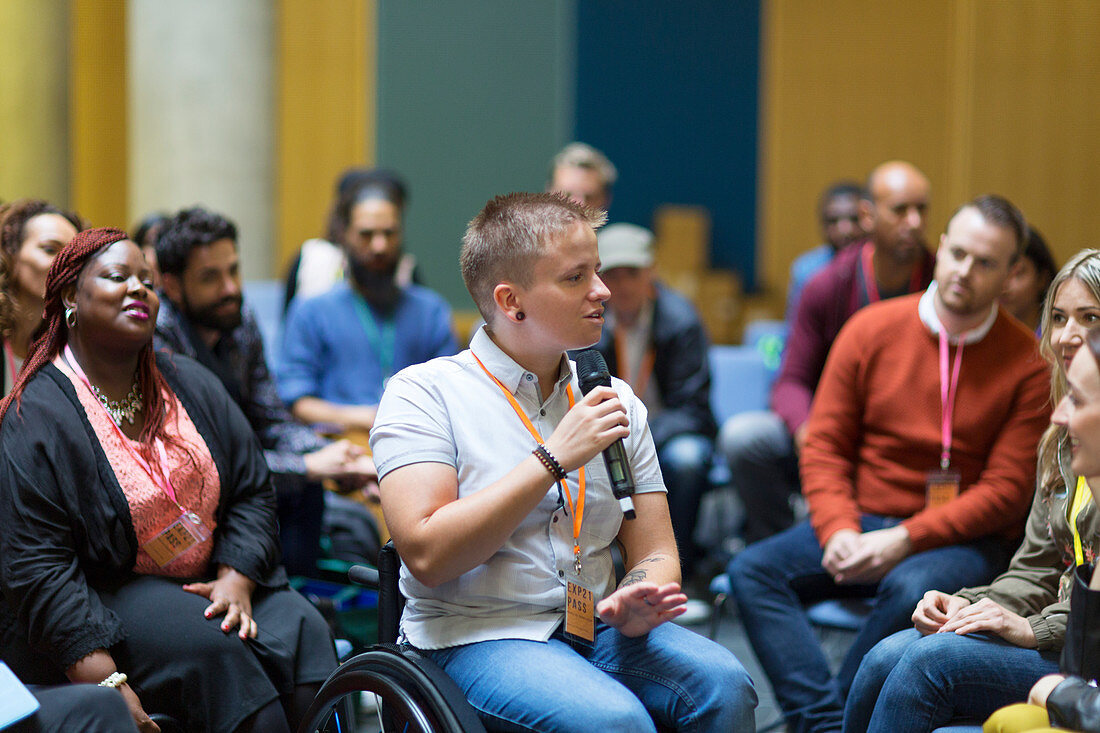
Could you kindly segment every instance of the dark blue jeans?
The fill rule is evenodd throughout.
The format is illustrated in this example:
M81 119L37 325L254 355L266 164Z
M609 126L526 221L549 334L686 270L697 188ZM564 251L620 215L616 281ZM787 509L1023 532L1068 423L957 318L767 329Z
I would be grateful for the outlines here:
M843 701L864 655L881 639L911 626L911 614L924 593L932 588L951 593L963 587L987 583L1006 566L1011 550L1003 540L991 538L925 551L904 559L876 585L837 585L821 565L823 552L809 523L804 522L749 547L730 562L728 570L732 588L751 644L772 685L791 731L840 730ZM874 607L848 652L836 679L832 674L802 605L843 595L874 597ZM897 525L900 520L864 514L861 528L865 532Z
M1032 685L1043 675L1057 672L1059 652L1020 648L992 635L961 635L946 633L923 636L915 629L908 629L884 639L872 649L861 664L847 699L844 716L844 730L854 733L900 733L929 731L961 718L971 722L981 722L1000 707L1025 700Z

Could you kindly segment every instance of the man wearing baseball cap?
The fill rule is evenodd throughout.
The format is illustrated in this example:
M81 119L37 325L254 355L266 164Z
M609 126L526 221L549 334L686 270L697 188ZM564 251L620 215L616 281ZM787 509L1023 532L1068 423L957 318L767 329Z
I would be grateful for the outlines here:
M709 404L710 375L707 358L708 338L697 311L686 298L657 281L654 270L654 236L649 230L628 223L610 225L598 231L598 245L602 269L601 276L611 293L605 312L605 328L596 347L604 356L611 373L629 383L648 410L649 424L667 489L671 517L680 552L684 582L692 578L696 556L693 537L700 500L707 487L716 426Z

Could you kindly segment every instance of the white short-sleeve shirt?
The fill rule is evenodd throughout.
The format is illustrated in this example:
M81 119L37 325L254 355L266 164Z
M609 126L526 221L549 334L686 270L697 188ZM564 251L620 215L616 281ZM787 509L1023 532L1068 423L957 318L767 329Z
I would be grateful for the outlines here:
M458 477L458 498L469 495L500 479L531 454L537 444L498 386L483 371L472 354L510 391L544 440L548 438L569 408L566 387L571 385L576 400L581 399L573 362L563 357L559 378L548 400L542 402L537 377L517 364L490 339L483 326L473 337L470 350L403 369L387 383L371 433L371 446L380 478L402 466L433 461L454 467ZM535 509L521 523L505 543L486 563L434 589L421 584L402 566L399 587L408 600L401 621L402 634L417 648L431 649L502 638L547 640L563 618L566 595L565 586L573 565L572 520L556 482ZM615 589L609 546L618 533L624 515L613 496L602 456L598 455L586 465L586 497L580 536L583 582L601 599ZM644 408L626 383L613 377L612 385L627 411L631 434L623 441L631 461L637 492L665 491ZM566 480L576 502L578 471L572 471Z

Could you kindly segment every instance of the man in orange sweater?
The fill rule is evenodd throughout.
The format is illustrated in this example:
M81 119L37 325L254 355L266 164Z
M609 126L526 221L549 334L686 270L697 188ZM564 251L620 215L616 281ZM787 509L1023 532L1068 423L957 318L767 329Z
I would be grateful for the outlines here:
M950 220L937 253L935 280L925 292L872 305L857 313L843 328L830 352L811 412L801 460L802 483L811 519L748 548L730 563L729 574L749 638L769 678L792 731L840 730L843 699L863 656L879 639L909 626L912 609L929 588L951 591L988 582L1006 565L1028 509L1033 486L1037 442L1049 418L1048 370L1039 356L1034 335L998 307L997 299L1025 238L1026 224L1014 206L998 196L982 196L962 206ZM850 595L875 597L875 604L835 679L802 609L802 603Z

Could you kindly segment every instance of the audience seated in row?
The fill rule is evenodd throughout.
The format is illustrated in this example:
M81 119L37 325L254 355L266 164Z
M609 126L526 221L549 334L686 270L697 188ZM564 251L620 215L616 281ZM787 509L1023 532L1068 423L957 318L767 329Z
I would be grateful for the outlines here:
M729 650L669 622L683 612L686 598L680 591L680 568L662 480L644 406L626 383L616 379L581 396L574 366L565 350L589 347L600 338L608 291L600 277L596 231L606 215L555 194L503 195L490 201L467 229L461 256L463 278L485 322L464 352L405 369L388 382L371 436L387 521L402 559L401 587L408 599L401 621L401 632L449 673L491 729L656 731L656 725L682 730L752 730L756 695L748 675ZM600 451L621 438L635 474L635 518L627 521L613 493ZM621 542L627 574L615 583L610 545Z
M20 199L0 206L0 335L3 339L4 357L0 366L4 395L9 392L24 361L34 336L41 326L47 272L57 254L84 226L75 213L65 211L41 199Z
M798 256L791 265L784 317L788 323L793 322L802 290L811 278L833 261L837 253L856 241L864 240L866 233L860 215L859 204L866 196L862 187L853 181L840 181L831 185L821 194L818 206L818 216L824 242Z
M1028 695L1028 704L1017 704L998 711L986 722L984 729L996 733L1046 733L1069 729L1086 733L1100 733L1100 692L1096 686L1100 671L1100 640L1096 634L1100 604L1100 577L1095 573L1094 561L1076 565L1073 572L1069 615L1059 673L1047 675L1034 684ZM1095 487L1100 484L1100 450L1097 445L1097 417L1100 412L1100 332L1095 327L1090 329L1085 341L1087 348L1079 349L1067 373L1069 392L1058 404L1052 421L1067 433L1070 441L1076 448L1071 463L1072 471L1083 478L1092 492L1092 502L1097 500Z
M398 223L387 230L386 236L401 239L401 222L409 198L407 187L403 179L391 170L374 168L350 168L338 178L325 238L313 238L304 242L288 268L283 303L285 311L296 296L306 298L326 292L344 280L347 262L345 248L350 242L347 220L340 212L341 201L347 198L357 198L356 192L365 188L376 189L376 198L391 202L397 211L394 218L390 212L382 212L390 225L394 219ZM395 277L401 287L417 281L415 256L402 251Z
M319 554L325 498L320 481L327 479L342 481L353 487L375 483L374 464L363 448L346 440L330 441L294 419L279 398L264 358L264 344L254 315L243 303L236 225L223 216L200 208L184 209L162 222L156 241L156 257L161 273L163 294L156 322L155 346L191 357L215 374L243 412L261 444L275 485L283 562L291 575L314 575Z
M671 519L680 555L681 569L685 581L693 579L698 553L693 539L701 498L708 487L716 424L710 408L710 382L707 333L693 305L684 297L657 280L654 270L653 233L633 224L612 224L598 232L598 246L602 269L600 276L611 294L604 306L604 328L595 347L604 357L611 373L627 382L648 411L649 425L666 488Z
M1027 243L1021 257L1016 261L1001 297L1001 305L1035 332L1037 337L1041 337L1041 319L1044 301L1058 268L1040 232L1030 222Z
M564 668L590 684L592 701L558 714L601 725L683 726L679 685L705 702L702 716L721 727L750 727L756 696L743 669L727 651L663 623L684 613L679 583L694 570L693 530L715 430L709 407L705 332L692 306L653 278L652 233L624 223L594 234L617 174L605 155L576 142L554 157L549 184L587 207L536 194L498 198L470 225L462 258L467 283L487 322L467 352L394 375L407 366L455 353L449 309L437 295L411 283L401 241L405 186L392 172L356 169L343 176L324 247L304 246L288 280L287 330L278 384L298 418L340 430L370 430L381 462L383 501L406 565L401 584L411 598L402 629L455 677L490 726L540 715L541 700L556 694L550 681L526 679L511 705L480 677L501 655ZM10 387L45 307L49 330L0 414L0 443L31 442L0 460L0 560L5 593L22 601L5 611L25 631L4 638L4 658L34 682L91 681L120 660L134 678L120 688L133 722L149 730L143 710L167 710L190 725L246 730L291 728L335 657L321 619L285 583L275 547L268 467L276 487L287 563L313 564L319 478L370 480L373 462L348 442L322 439L283 407L266 366L254 317L242 301L235 226L225 217L197 208L151 222L164 280L155 337L176 354L152 358L153 270L117 229L81 234L44 300L31 285L80 228L80 220L43 203L0 210L0 330L5 336L5 388ZM934 725L952 718L961 707L912 682L921 659L937 659L943 678L963 673L943 662L943 645L988 645L984 653L966 651L970 677L1015 664L1014 686L973 706L972 718L1019 697L1053 665L1074 576L1059 563L1086 560L1095 548L1087 483L1051 457L1067 444L1068 407L1044 439L1028 535L1009 572L983 587L1003 566L1026 505L1035 448L1044 418L1045 370L1026 354L1035 346L994 304L997 297L1032 329L1054 263L1037 233L1009 270L1027 227L1004 199L983 196L958 209L941 240L934 281L922 295L857 309L929 285L930 258L922 242L929 183L911 164L894 161L875 168L854 222L855 186L827 191L819 209L833 259L806 287L793 326L811 339L783 357L804 422L793 426L767 414L786 434L787 454L770 467L790 474L800 458L811 521L751 547L728 567L747 630L793 730L838 730L846 695L845 730L905 730L936 702ZM130 535L101 531L100 545L65 544L93 572L71 580L64 621L27 574L54 560L30 549L29 532L61 541L43 528L42 495L82 527L134 520ZM834 680L818 653L798 603L837 594L875 596L879 601ZM1045 350L1061 356L1052 378L1055 396L1097 297L1079 261L1052 289ZM534 428L550 434L541 455L506 448L532 437L502 417L484 457L457 434L472 401L481 427L493 396L474 398L480 388L531 403ZM572 407L562 349L585 345L601 300L606 323L596 345L621 383ZM80 461L104 463L97 490L129 507L86 506L65 481L22 483L30 453L49 443L48 459L80 472ZM607 489L599 446L615 434L626 438L639 478L638 519L625 523ZM182 646L269 699L241 707L239 691L189 685L203 703L184 711L169 682L183 674ZM66 639L81 613L114 621L130 638L104 638L66 670L61 656L30 664L34 650ZM750 539L763 538L790 522L785 493L732 462L737 489L759 507ZM222 625L227 640L275 633L290 650L278 663L259 662L246 645L191 649L202 624ZM158 567L156 521L190 501L171 518L195 545ZM551 621L549 643L531 647L495 621L504 605L530 610L525 632ZM501 549L527 565L551 569L519 587L499 582ZM637 665L654 683L609 687L600 660ZM159 635L149 609L169 606L182 631L175 647ZM617 536L626 550L627 577L615 587L607 546ZM473 584L491 582L498 598L474 614L465 611ZM1028 619L1013 606L1014 594L1050 598ZM523 243L494 235L494 217L513 218ZM523 373L503 394L480 370ZM575 293L549 271L566 265L582 273ZM495 465L512 471L487 487L469 478ZM522 540L530 531L552 533L550 556ZM1077 558L1058 558L1074 546L1054 539L1080 527ZM53 435L84 420L80 446ZM999 630L1012 649L971 636ZM566 608L587 597L587 621ZM936 406L955 416L944 435ZM948 371L937 380L937 342ZM254 431L265 452L244 446ZM485 504L488 493L505 499L503 508ZM572 504L587 485L586 511ZM589 641L572 632L593 623ZM844 248L865 227L869 238ZM594 273L597 252L607 287ZM1088 594L1086 572L1074 593ZM934 627L957 634L919 635Z
M798 459L804 442L807 417L831 347L845 322L860 308L883 299L923 290L933 278L933 261L924 241L930 186L926 176L909 163L891 161L874 168L868 179L866 198L860 201L860 219L869 239L852 244L808 282L802 293L770 399L771 410L738 414L722 426L718 445L730 468L734 485L745 508L744 540L750 544L789 527L795 516L790 502L799 492Z
M370 431L385 382L402 368L457 351L450 308L438 294L422 286L401 282L403 190L377 180L342 193L334 213L334 231L342 231L348 278L322 294L307 298L295 298L288 310L277 376L278 393L295 417L305 423L331 425L333 431Z
M579 204L607 212L610 206L613 188L618 176L616 168L602 152L591 146L581 142L571 142L552 158L546 190L564 195Z
M814 400L801 455L801 476L810 519L749 547L734 558L727 570L745 628L792 731L833 730L840 728L843 701L863 657L878 641L907 627L914 606L930 588L950 592L988 582L1003 569L1015 544L1033 490L1036 446L1049 417L1047 371L1037 353L1034 335L996 305L1010 268L1023 246L1027 226L1015 206L996 196L981 196L957 209L940 240L935 281L923 292L867 306L845 324L832 348ZM834 678L800 604L844 594L875 597L875 604Z
M1066 623L1076 566L1093 562L1100 553L1100 517L1085 478L1070 465L1072 448L1065 425L1056 421L1045 432L1039 444L1036 484L1024 539L1006 571L988 585L963 589L953 594L929 589L913 611L914 627L899 632L876 645L863 660L846 703L844 730L901 733L932 730L958 718L981 721L998 708L1024 698L1039 678L1056 671L1066 635ZM1084 250L1069 261L1054 279L1043 313L1043 335L1039 347L1051 366L1050 387L1052 405L1061 402L1067 393L1067 370L1076 353L1083 351L1089 327L1100 321L1100 250Z
M336 661L331 635L319 612L289 588L280 560L269 471L249 424L215 376L183 355L155 355L152 342L159 302L143 252L119 229L93 229L80 232L56 257L45 282L44 333L32 346L12 390L0 405L0 582L4 599L1 650L5 662L29 684L115 681L140 729L155 730L145 711L169 713L188 730L291 730Z

